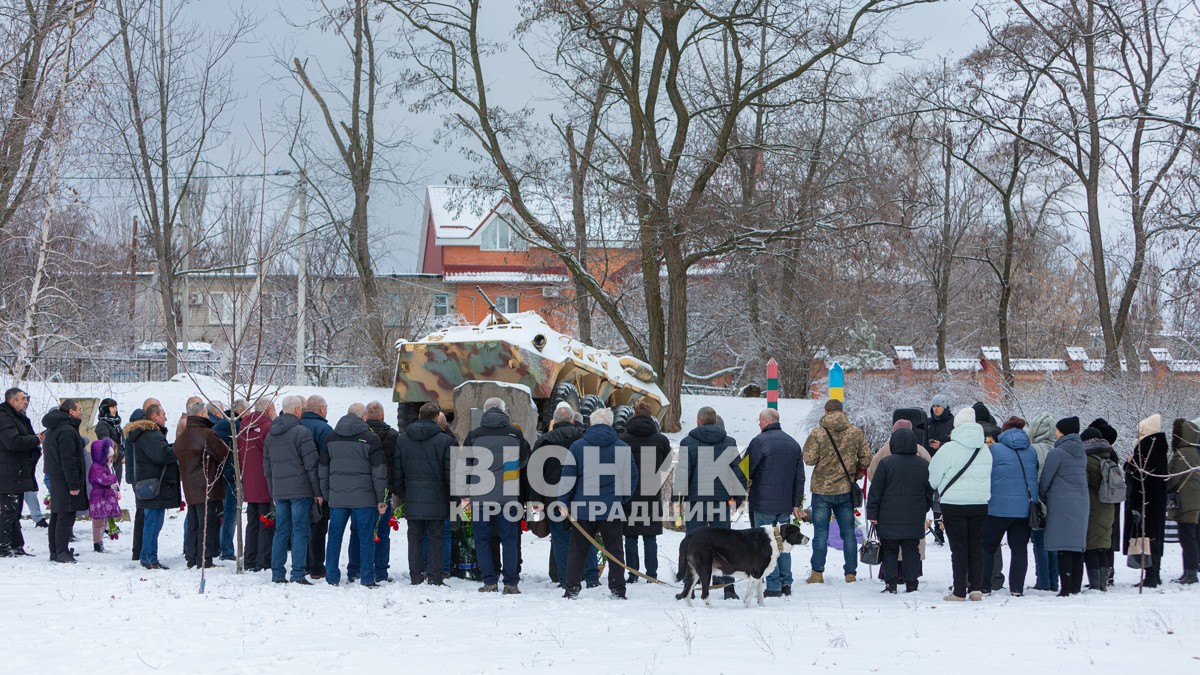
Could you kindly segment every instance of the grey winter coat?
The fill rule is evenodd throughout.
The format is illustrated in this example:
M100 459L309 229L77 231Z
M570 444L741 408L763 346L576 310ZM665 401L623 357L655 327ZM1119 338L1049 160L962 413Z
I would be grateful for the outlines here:
M1057 440L1054 447L1048 455L1039 482L1040 497L1047 509L1047 520L1044 537L1046 550L1083 552L1086 548L1087 532L1090 504L1087 477L1087 460L1083 443L1078 434L1070 434Z
M1054 433L1055 429L1055 420L1049 413L1039 413L1029 422L1028 433L1031 443L1037 455L1039 478L1044 470L1047 458L1055 443Z
M311 432L301 424L296 416L287 413L279 415L273 422L264 444L264 472L273 500L287 500L321 497L318 473L318 451Z
M379 436L359 417L347 414L340 419L326 440L326 452L322 454L319 472L321 490L331 508L353 509L358 508L373 508L384 503L387 486L387 465Z

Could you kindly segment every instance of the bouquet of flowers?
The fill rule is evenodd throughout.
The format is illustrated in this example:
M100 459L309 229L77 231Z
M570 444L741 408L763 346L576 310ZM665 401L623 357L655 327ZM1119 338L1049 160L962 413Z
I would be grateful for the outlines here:
M264 515L260 515L260 522L264 527L269 528L273 528L275 525L275 515L273 511Z
M111 517L107 519L105 531L110 540L117 540L119 537L120 530L116 522L115 518Z

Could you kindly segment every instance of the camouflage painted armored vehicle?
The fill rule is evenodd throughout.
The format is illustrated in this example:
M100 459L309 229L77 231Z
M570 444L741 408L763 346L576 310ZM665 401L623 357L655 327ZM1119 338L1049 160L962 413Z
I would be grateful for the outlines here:
M506 315L495 312L477 326L450 326L418 340L396 342L399 354L393 396L398 405L398 422L402 426L417 418L417 411L424 402L435 401L449 414L454 410L454 389L468 380L521 384L529 389L538 412L539 431L546 427L557 404L564 400L586 417L600 407L614 407L615 424L622 429L636 401L646 401L655 415L660 417L669 402L656 382L656 374L648 364L629 356L619 356L592 347L554 330L534 311Z

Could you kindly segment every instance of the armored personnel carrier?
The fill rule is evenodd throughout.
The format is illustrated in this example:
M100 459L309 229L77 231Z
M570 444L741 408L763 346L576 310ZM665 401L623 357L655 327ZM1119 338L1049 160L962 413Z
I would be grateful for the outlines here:
M436 331L417 341L397 341L398 359L393 396L398 405L398 421L401 427L416 419L418 409L424 403L435 400L449 416L455 409L454 390L465 382L480 381L521 385L528 390L537 411L539 432L545 429L558 402L565 401L587 418L593 410L608 406L614 409L614 425L622 431L636 401L645 401L659 418L669 402L660 388L653 368L641 360L596 349L551 328L541 316L533 312L503 314L495 310L478 325L455 326Z

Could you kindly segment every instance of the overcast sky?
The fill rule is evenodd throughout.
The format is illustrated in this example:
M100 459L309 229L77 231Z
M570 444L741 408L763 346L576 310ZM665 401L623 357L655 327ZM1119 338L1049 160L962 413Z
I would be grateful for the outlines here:
M306 30L293 26L310 22L315 16L308 0L282 0L226 5L226 12L212 11L216 2L205 0L192 6L189 12L199 20L218 27L227 20L233 8L243 6L263 20L253 38L232 53L237 100L225 147L212 150L207 159L217 165L231 161L227 158L240 155L247 162L257 162L265 125L268 145L280 140L280 107L293 107L298 88L278 59L295 56L313 63L330 64L326 70L338 69L345 60L345 51L336 38L313 29ZM378 121L387 129L398 126L410 131L421 151L393 152L399 175L408 186L384 185L372 195L372 227L383 240L376 250L385 254L379 262L382 273L414 271L415 249L420 223L424 185L445 183L452 174L463 174L472 169L456 148L438 147L430 139L442 125L441 113L412 114L403 103L390 103ZM981 40L981 31L971 15L974 1L946 0L940 3L909 8L894 18L896 36L923 41L923 47L911 58L896 59L889 68L908 69L921 61L937 62L944 56L962 56ZM497 91L511 97L509 105L536 98L536 75L514 47L490 64ZM507 39L518 19L516 0L497 0L490 10L495 39ZM270 183L268 209L282 210L287 202L287 179L273 179ZM268 170L294 168L280 144L266 161ZM386 67L393 72L401 66L392 61Z

